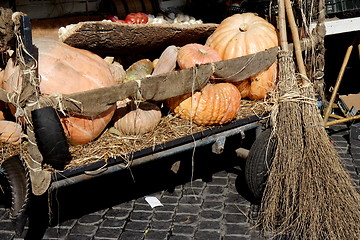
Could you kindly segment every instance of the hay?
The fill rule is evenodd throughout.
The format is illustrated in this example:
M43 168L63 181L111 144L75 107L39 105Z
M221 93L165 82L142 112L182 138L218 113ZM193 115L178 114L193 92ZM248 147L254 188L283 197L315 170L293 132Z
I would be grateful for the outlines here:
M279 51L279 79L274 97L276 102L273 107L274 108L271 114L271 118L273 125L273 133L277 142L277 146L265 189L261 207L262 212L258 221L262 226L264 231L274 232L275 235L292 230L291 224L295 217L292 215L296 212L293 208L296 204L297 199L296 192L297 194L296 183L299 178L298 164L301 160L304 153L303 133L302 129L301 112L302 109L295 98L291 98L290 95L297 96L301 93L296 80L294 64L292 57L292 52L286 51Z
M261 212L257 224L262 227L262 231L271 233L276 238L316 240L321 239L332 239L337 240L344 239L360 239L360 194L356 191L355 186L341 164L341 160L330 140L323 125L323 120L317 106L313 85L307 80L306 73L303 67L298 67L302 77L298 85L295 73L295 67L291 53L287 51L279 51L279 80L275 97L275 104L271 116L273 127L273 132L277 145L265 188L261 206ZM283 44L281 48L287 50L284 35L285 31L280 31ZM298 65L303 65L303 60L297 56ZM279 5L279 19L284 19L280 14L281 10ZM293 34L297 32L295 28L291 27ZM290 5L289 0L285 4ZM281 30L285 29L283 24Z
M74 168L104 160L106 161L109 157L123 157L125 161L129 163L129 157L135 152L149 147L153 147L173 140L193 134L197 132L201 132L219 126L200 126L183 119L181 119L171 114L163 116L158 126L151 132L141 135L122 136L117 134L113 130L110 125L99 138L89 143L82 145L70 146L69 150L72 156L71 162L65 166L65 170ZM237 120L256 115L262 115L266 112L269 112L268 104L263 101L254 101L243 99L241 102L241 107L235 120ZM27 148L28 141L24 140L21 146L15 146L10 144L0 143L0 149L2 149L2 153L3 159L20 154L26 158L30 158ZM50 171L57 171L47 164L44 164L43 169Z
M273 133L277 142L277 146L270 170L261 205L261 213L258 220L258 224L264 232L270 232L274 237L285 236L289 239L360 239L360 196L347 172L343 168L341 160L330 140L322 123L322 118L316 104L313 86L309 82L300 88L297 85L292 57L288 52L279 52L279 71L280 77L277 90L278 103L274 105L274 109L270 115L273 122Z
M343 167L341 159L336 151L329 138L323 125L323 120L316 105L310 105L302 102L302 109L304 125L304 156L301 162L303 169L302 175L299 184L299 209L303 209L298 217L301 223L305 233L298 233L298 236L303 236L304 239L360 239L360 195L356 190L355 185L348 174ZM316 100L313 85L307 82L301 89L303 96Z
M158 126L151 132L141 135L121 136L114 133L109 129L102 134L98 139L87 144L75 146L70 146L70 151L72 155L73 159L64 169L69 169L101 160L107 159L108 157L121 156L127 161L129 156L133 153L149 147L153 147L156 145L163 144L169 141L173 140L193 134L197 132L201 132L219 126L201 126L194 124L187 120L181 119L171 114L163 116ZM268 105L263 102L265 101L252 101L244 99L241 102L241 107L235 120L237 120L256 115L261 115L268 110Z

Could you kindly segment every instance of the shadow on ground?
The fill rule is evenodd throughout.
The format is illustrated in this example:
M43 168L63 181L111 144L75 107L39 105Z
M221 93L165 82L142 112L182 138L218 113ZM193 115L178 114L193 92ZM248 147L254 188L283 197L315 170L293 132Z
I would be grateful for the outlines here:
M239 175L237 183L241 185L240 194L244 197L248 199L242 171L245 162L237 157L236 158L235 149L241 146L245 148L249 148L253 141L255 134L249 134L245 141L241 140L240 136L235 136L227 139L224 153L219 155L212 153L211 146L199 147L194 151L189 151L140 165L135 167L111 174L103 176L54 190L51 192L42 196L34 196L31 201L29 212L28 228L25 239L42 239L47 227L56 225L70 219L77 219L84 215L104 209L164 190L173 191L175 187L191 181L191 179L201 179L206 182L210 182L214 173L225 170ZM181 162L180 167L176 173L171 170L172 164L179 161Z

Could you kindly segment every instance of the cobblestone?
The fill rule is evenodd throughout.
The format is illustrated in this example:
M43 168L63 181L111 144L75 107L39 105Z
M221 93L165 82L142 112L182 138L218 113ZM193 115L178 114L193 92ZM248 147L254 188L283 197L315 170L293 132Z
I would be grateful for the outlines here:
M180 235L193 236L193 235L195 231L195 226L182 224L174 224L172 231L174 235Z
M239 194L236 184L239 169L236 165L236 171L222 170L214 173L206 182L200 179L196 179L176 185L173 189L163 189L138 193L134 199L119 200L119 203L111 206L106 206L102 209L79 216L74 219L67 220L54 227L48 227L42 239L86 240L113 240L117 239L126 240L260 240L267 239L253 229L251 223L256 219L258 206L250 203L245 197ZM360 156L359 147L353 147L347 141L349 132L343 127L336 127L336 130L331 137L343 161L345 167L356 184L360 187ZM8 217L8 211L0 207L0 240L12 240L23 239L29 226L26 226L23 237L15 237L12 225ZM145 200L145 196L156 196L164 206L153 208ZM244 186L241 181L240 187Z
M119 239L122 240L138 240L143 239L144 235L144 233L142 232L126 231L121 234Z
M117 239L120 235L121 233L121 229L117 228L101 228L96 232L95 237L95 238L102 239Z
M71 235L67 236L66 240L92 240L93 238L94 237L90 236L76 235L70 234Z
M97 226L93 226L77 224L72 228L71 233L71 234L80 235L86 235L90 236L95 234L98 228Z
M174 224L180 224L193 225L197 224L198 219L198 215L194 215L181 213L175 216L174 221L173 219Z
M167 232L170 228L170 227L172 224L172 222L168 221L170 222L157 221L153 221L151 224L151 228L152 230L165 231Z
M114 209L109 209L109 210L106 215L107 218L111 218L114 217L112 218L124 219L128 218L131 212L130 211L132 210L122 209L118 209L112 208Z
M132 221L141 222L150 220L153 214L153 212L146 212L144 211L136 212L135 211L131 214L130 219Z
M64 239L70 232L70 230L68 229L58 228L54 227L56 228L48 228L44 235L44 239Z
M197 231L195 234L194 239L199 240L209 239L214 240L221 240L221 235L220 231Z
M100 215L96 215L90 214L92 215L86 215L82 217L78 220L79 223L83 225L93 225L98 224L103 221L102 216Z
M107 218L101 223L100 227L109 228L122 228L126 222L126 220L122 220L113 218Z
M160 231L151 231L151 230L146 234L145 239L146 240L166 240L168 235L168 232Z
M213 220L201 219L198 227L200 231L201 230L209 230L220 229L221 225L221 222L216 220Z
M153 220L158 221L172 221L174 213L172 212L157 212L159 211L155 212L154 217L153 215Z
M206 210L210 210L209 209L221 211L224 207L224 203L222 202L216 201L212 201L204 200L202 207L202 209Z

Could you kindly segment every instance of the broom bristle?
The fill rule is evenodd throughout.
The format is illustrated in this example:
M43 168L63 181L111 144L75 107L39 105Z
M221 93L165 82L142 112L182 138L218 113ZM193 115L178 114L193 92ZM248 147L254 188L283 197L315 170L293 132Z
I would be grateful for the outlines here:
M291 239L360 239L360 199L359 194L355 189L353 183L341 164L340 158L332 145L323 125L322 119L316 104L312 85L308 84L300 89L298 88L295 73L295 69L291 53L280 51L279 56L279 81L277 85L278 101L272 113L272 119L277 146L265 189L261 207L259 222L265 232L270 232L275 236L285 235Z

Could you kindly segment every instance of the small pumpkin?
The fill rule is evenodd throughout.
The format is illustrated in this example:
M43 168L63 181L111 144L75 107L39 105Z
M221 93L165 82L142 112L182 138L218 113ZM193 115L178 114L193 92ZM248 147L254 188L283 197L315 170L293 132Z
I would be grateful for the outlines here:
M21 143L22 132L22 128L21 125L15 122L11 121L4 120L0 120L0 140L1 142L10 143L14 145L17 145Z
M138 105L133 101L127 103L125 107L117 109L114 118L114 127L121 133L125 135L140 135L152 131L159 123L161 119L161 113L160 108L156 105L152 103L146 102L140 102Z
M152 61L151 61L148 59L142 59L134 63L126 70L126 74L124 82L126 82L134 80L139 80L149 75L153 72L153 68L154 68Z
M56 93L69 94L98 88L111 86L115 84L114 80L108 65L102 58L97 55L86 50L74 48L59 41L48 39L33 39L35 45L38 49L39 53L39 65L38 69L40 78L40 91L45 97ZM61 117L61 121L70 145L83 144L90 142L100 135L112 118L116 108L115 104L107 111L97 116L90 118L76 115L71 113L67 116ZM9 92L17 91L20 85L19 68L9 60L7 67L9 66L9 71L10 76L6 77L3 84L3 88Z
M172 46L168 46L162 53L157 61L153 61L154 67L153 73L152 74L153 76L170 72L175 70L177 61L178 51L178 47L171 45Z
M114 80L115 84L119 84L123 83L126 75L126 73L123 67L119 62L115 61L114 62L114 57L106 57L105 56L104 61L109 64L108 65Z
M183 119L190 120L199 125L205 125L224 124L231 121L237 116L240 106L241 96L239 91L232 83L218 83L216 84L209 84L199 91L198 91L193 94L187 94L177 97L167 99L167 104L170 110Z
M270 91L274 89L275 85L274 81L269 81L269 79L271 79L275 78L272 74L277 71L275 71L271 70L271 68L275 68L278 66L276 64L270 65L270 69L267 69L254 76L249 78L242 81L233 83L236 87L237 86L241 94L242 98L248 97L252 100L258 100L263 99L267 96Z
M275 27L264 19L252 13L245 13L241 14L235 14L223 20L214 32L210 35L205 44L217 51L221 58L224 60L240 57L255 53L260 52L273 47L278 46L278 36ZM277 76L277 71L276 62L273 65L263 72L249 79L250 84L248 97L253 100L262 98L266 96L267 92L272 90ZM237 85L242 87L246 85L244 83ZM242 92L247 90L239 89ZM252 83L255 86L251 87ZM247 97L245 95L241 97Z
M191 44L187 44L180 48L177 59L177 62L180 68L183 69L194 67L195 65L208 63L215 62L222 60L218 53L213 49L210 47L206 46L196 43L189 43Z

